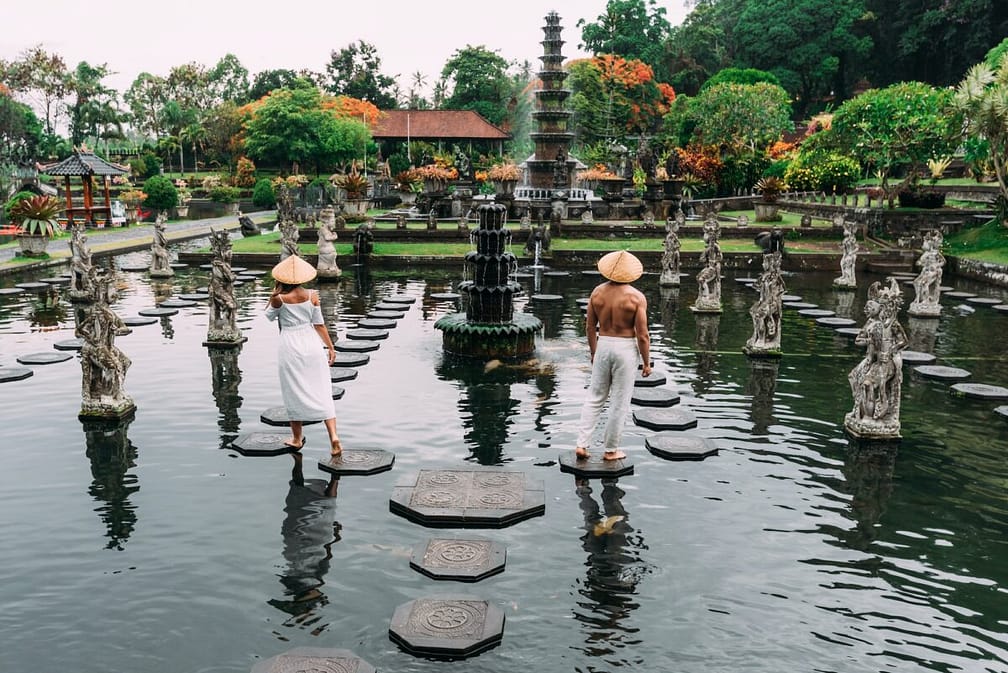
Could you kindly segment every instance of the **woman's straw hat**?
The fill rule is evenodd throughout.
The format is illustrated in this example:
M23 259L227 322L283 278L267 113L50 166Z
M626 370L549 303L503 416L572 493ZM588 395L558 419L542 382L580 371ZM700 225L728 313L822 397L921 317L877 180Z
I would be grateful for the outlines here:
M317 271L312 265L297 255L291 255L274 266L271 272L272 277L278 282L290 285L299 285L308 282L316 277Z
M638 279L643 274L643 266L639 259L628 251L623 250L609 253L603 256L599 261L597 267L600 273L608 280L619 283L630 283Z

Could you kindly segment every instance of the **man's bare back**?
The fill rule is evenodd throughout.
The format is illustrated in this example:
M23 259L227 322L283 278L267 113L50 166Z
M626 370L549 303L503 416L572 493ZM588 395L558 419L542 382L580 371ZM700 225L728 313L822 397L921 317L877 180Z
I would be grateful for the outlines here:
M651 374L650 357L650 341L647 322L647 301L643 294L629 284L608 281L597 286L591 294L586 317L586 328L590 353L594 357L598 336L627 337L636 338L639 351L643 360L642 375L647 376Z

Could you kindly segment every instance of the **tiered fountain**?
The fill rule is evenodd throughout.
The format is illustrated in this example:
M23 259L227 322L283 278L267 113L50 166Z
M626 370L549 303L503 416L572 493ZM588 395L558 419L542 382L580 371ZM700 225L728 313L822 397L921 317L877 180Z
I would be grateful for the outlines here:
M572 114L564 107L571 91L562 87L567 75L562 66L563 62L560 16L555 12L550 12L545 19L542 62L544 68L538 73L543 87L536 91L536 110L532 114L537 130L530 134L535 146L535 158L528 161L529 180L532 187L564 190L570 188L570 181L576 162L569 157L569 147L574 135L568 128L568 122Z
M459 285L460 292L467 297L466 312L446 315L435 323L435 328L443 331L443 349L450 354L478 358L517 358L529 356L534 350L534 337L542 325L539 319L529 314L514 312L513 297L522 287L509 276L517 267L517 259L508 249L512 233L505 227L507 208L500 204L487 204L476 209L480 225L472 234L477 249L465 255L466 280Z

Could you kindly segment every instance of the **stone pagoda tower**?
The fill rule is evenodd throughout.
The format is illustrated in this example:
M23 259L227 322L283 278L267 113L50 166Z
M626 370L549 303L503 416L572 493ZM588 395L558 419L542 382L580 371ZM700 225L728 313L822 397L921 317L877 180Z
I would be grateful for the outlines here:
M569 157L569 148L574 134L569 130L568 125L572 113L566 109L566 101L571 92L563 87L567 74L562 68L563 61L560 17L554 10L545 17L542 63L542 70L538 73L543 87L536 92L536 109L532 114L537 130L530 134L535 146L534 158L527 162L530 186L549 189L566 189L570 187L576 162Z

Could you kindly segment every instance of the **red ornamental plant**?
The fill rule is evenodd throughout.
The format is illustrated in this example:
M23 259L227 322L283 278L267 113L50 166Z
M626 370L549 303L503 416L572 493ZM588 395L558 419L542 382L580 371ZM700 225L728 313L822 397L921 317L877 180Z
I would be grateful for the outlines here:
M675 148L679 158L680 172L692 174L703 184L713 184L716 180L723 167L717 148L710 146L691 145L686 148Z

